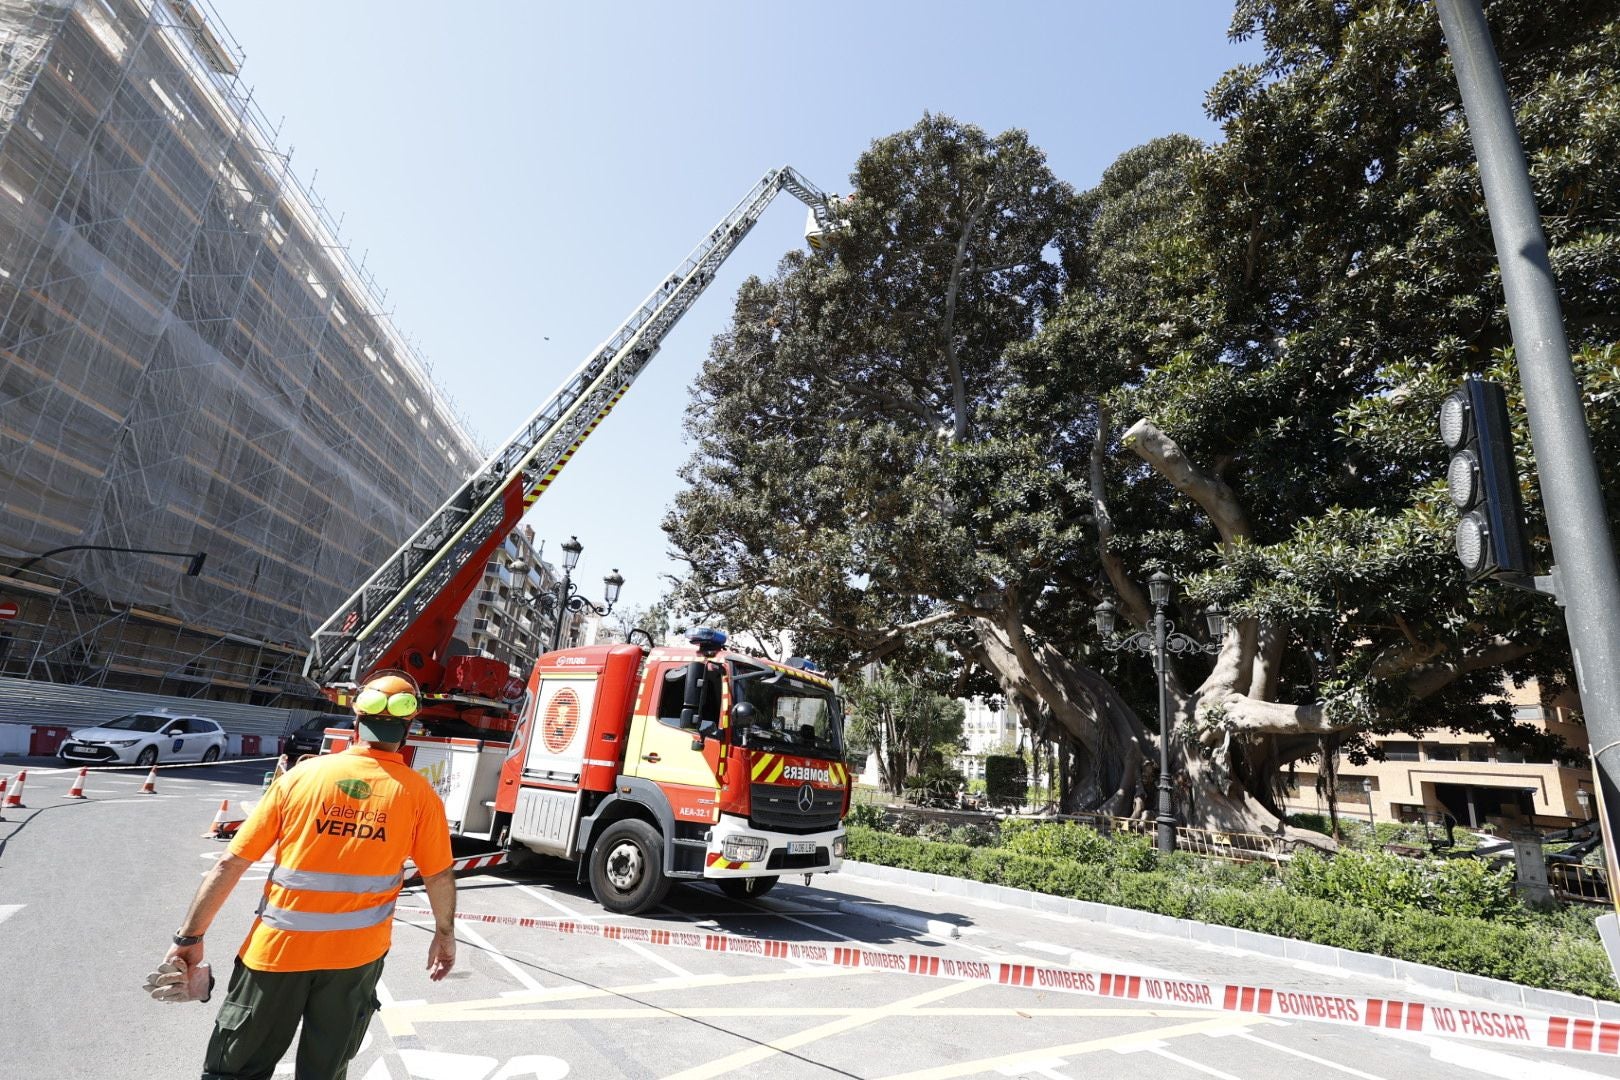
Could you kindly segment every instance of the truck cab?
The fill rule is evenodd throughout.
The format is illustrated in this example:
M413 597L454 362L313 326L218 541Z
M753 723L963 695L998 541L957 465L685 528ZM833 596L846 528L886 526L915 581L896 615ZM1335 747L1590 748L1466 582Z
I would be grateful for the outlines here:
M843 760L843 721L832 682L808 668L725 651L723 633L699 630L685 647L594 646L543 655L535 665L493 802L499 839L512 848L578 861L599 902L613 912L634 913L657 905L675 880L710 878L732 896L760 896L783 874L835 872L843 858L850 777Z

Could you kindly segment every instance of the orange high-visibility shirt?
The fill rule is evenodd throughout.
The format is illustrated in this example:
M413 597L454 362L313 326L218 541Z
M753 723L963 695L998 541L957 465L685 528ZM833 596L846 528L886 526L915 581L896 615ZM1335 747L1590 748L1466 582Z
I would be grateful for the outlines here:
M425 878L449 868L452 860L448 827L442 801L426 779L408 767L400 753L358 747L305 762L278 778L238 832L229 849L233 855L255 862L276 845L276 864L268 880L257 917L238 955L248 967L265 972L355 968L382 957L390 947L392 914L407 856Z

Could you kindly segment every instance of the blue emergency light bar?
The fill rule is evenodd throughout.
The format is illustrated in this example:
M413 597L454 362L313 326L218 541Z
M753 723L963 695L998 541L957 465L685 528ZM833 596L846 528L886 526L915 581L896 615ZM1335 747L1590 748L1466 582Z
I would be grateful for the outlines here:
M725 632L717 629L705 627L699 627L688 631L687 640L704 655L712 655L720 651L726 645L728 638Z

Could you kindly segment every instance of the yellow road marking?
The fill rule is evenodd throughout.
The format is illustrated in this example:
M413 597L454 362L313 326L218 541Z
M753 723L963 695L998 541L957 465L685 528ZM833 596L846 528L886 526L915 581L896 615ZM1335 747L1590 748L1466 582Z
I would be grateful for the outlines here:
M1128 1050L1179 1037L1247 1027L1266 1020L1262 1016L1221 1016L1200 1021L1106 1037L1087 1041L1024 1051L890 1076L883 1080L942 1080L992 1071L1010 1070L1020 1065L1060 1057L1068 1057L1103 1050Z
M783 1051L789 1050L864 1026L892 1016L907 1013L914 1007L981 987L976 981L950 984L891 1004L861 1010L849 1016L774 1040L767 1044L755 1046L670 1076L665 1080L708 1080L769 1058Z

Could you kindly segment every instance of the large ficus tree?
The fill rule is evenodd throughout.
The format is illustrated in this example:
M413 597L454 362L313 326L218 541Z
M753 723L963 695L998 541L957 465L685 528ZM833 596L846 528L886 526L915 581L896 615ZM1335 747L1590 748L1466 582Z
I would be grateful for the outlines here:
M1251 829L1273 820L1282 769L1364 751L1369 732L1448 726L1524 741L1505 707L1488 703L1505 681L1535 676L1555 690L1569 670L1556 608L1541 598L1463 580L1453 556L1432 417L1439 400L1469 370L1512 375L1491 239L1454 81L1431 5L1416 3L1241 3L1233 33L1263 39L1264 62L1228 73L1208 97L1225 139L1211 148L1174 136L1123 154L1095 190L1072 196L1017 132L995 138L936 117L876 145L858 164L851 224L831 258L789 256L773 279L748 283L700 381L690 420L700 448L668 527L692 566L683 600L745 622L791 627L841 664L944 643L994 681L1031 728L1068 746L1070 803L1125 810L1139 798L1153 700L1143 661L1102 654L1086 620L1105 595L1138 627L1150 616L1141 583L1157 568L1181 578L1180 622L1219 599L1236 617L1215 661L1175 665L1171 738L1188 820ZM1620 195L1620 36L1611 4L1504 0L1489 7L1524 132L1612 493L1617 449L1615 328L1620 319L1620 243L1611 232Z
M1501 354L1509 342L1489 228L1455 84L1431 4L1241 3L1233 32L1263 36L1265 62L1229 73L1209 96L1227 137L1190 168L1189 247L1199 253L1159 319L1132 310L1134 323L1170 324L1180 310L1202 318L1143 366L1142 377L1103 395L1119 418L1118 449L1137 469L1117 464L1098 497L1120 490L1114 553L1102 562L1137 623L1147 617L1128 569L1157 560L1191 580L1197 598L1224 600L1238 617L1211 671L1184 673L1176 688L1177 732L1193 819L1241 827L1274 812L1281 769L1312 758L1330 770L1336 752L1364 753L1369 733L1451 726L1521 743L1535 740L1495 698L1505 682L1536 676L1553 693L1568 677L1568 654L1556 606L1497 584L1467 585L1454 558L1434 418L1439 401L1469 371L1513 377ZM1612 391L1620 247L1608 232L1620 190L1612 154L1620 145L1620 28L1613 5L1497 3L1491 11L1513 87L1589 393L1611 481L1616 451L1613 413L1599 405ZM1130 321L1100 337L1104 342L1134 339Z

